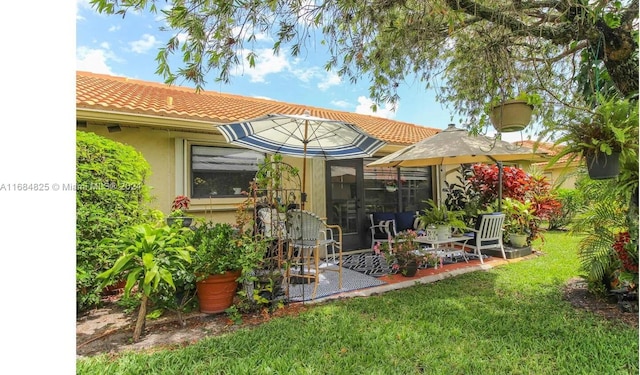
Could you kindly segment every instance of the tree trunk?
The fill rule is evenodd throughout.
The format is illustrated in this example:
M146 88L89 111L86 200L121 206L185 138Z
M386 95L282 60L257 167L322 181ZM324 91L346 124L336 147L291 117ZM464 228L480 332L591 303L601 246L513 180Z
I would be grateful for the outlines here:
M133 342L138 342L141 336L144 329L146 316L146 307L148 298L143 292L141 304L140 306L136 323L134 330L133 338Z

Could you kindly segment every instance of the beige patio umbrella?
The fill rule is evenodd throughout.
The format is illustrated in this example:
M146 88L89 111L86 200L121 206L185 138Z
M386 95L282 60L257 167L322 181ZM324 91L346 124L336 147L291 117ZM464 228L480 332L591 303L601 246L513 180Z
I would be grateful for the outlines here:
M512 144L508 142L480 135L476 136L470 134L464 129L458 128L453 124L449 124L448 128L437 134L390 154L367 165L369 167L419 167L441 165L454 165L472 163L497 163L500 168L499 197L499 203L501 203L502 193L502 162L514 162L518 161L535 162L547 161L545 152L536 151L532 149Z
M488 163L518 161L540 162L548 160L545 152L535 152L529 148L512 144L508 142L480 135L476 136L470 134L464 129L458 128L453 124L449 124L448 128L438 133L368 164L371 167L417 167L439 165L451 165L471 163Z

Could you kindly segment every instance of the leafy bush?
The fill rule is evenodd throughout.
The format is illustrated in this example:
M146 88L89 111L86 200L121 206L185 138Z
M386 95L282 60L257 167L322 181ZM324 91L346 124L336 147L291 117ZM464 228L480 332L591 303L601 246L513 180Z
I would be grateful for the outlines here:
M556 214L549 217L549 230L556 230L565 228L570 224L580 210L582 210L585 205L584 196L580 190L568 189L556 189L555 191L557 198L561 203L561 207Z
M176 226L168 226L156 227L149 224L142 224L124 230L120 237L112 239L106 241L119 250L120 256L112 267L97 276L103 287L114 281L126 279L126 284L124 290L125 296L129 296L135 286L142 294L139 310L133 337L134 342L139 340L144 325L148 300L160 295L167 295L163 287L167 286L175 292L176 288L173 276L181 270L186 270L186 264L192 263L190 253L196 250L190 245L193 234L190 229Z
M95 276L111 267L120 254L112 247L106 246L101 242L105 239L118 237L124 228L141 223L148 219L150 213L145 205L149 200L148 188L143 184L150 173L150 166L139 152L132 147L91 133L78 131L76 135L76 152L77 156L76 173L76 261L77 267L76 284L78 309L82 310L99 305L101 290Z

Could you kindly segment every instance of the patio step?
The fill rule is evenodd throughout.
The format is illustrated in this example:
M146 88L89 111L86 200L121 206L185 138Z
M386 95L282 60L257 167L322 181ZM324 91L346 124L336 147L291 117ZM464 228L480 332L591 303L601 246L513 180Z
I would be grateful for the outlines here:
M531 246L520 248L514 248L505 246L505 254L507 259L512 259L526 256L532 254ZM501 252L499 248L495 249L483 249L482 254L488 255L494 257L502 258Z

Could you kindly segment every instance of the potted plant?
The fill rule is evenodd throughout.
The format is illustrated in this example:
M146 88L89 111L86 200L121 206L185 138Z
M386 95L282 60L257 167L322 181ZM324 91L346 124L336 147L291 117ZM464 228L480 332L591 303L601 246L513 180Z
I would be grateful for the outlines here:
M555 142L555 146L559 146L559 151L549 162L550 167L563 157L568 156L567 164L578 158L584 158L590 178L595 179L602 179L615 178L619 173L619 160L621 153L626 152L637 154L638 140L638 105L632 103L627 99L622 100L615 98L605 100L600 96L601 103L591 111L587 111L574 121L559 125L552 130L562 134Z
M186 227L190 227L193 221L193 217L188 217L184 210L188 210L190 206L190 198L184 195L180 195L175 197L172 203L171 211L169 215L166 220L168 225L172 226L176 223L180 222L182 226Z
M196 283L197 295L201 312L208 313L218 313L223 312L233 304L233 300L237 290L238 282L242 275L250 273L254 271L264 256L266 247L259 242L253 239L240 230L227 223L218 223L204 222L194 228L194 234L192 244L195 249L193 257L192 269L196 277Z
M528 244L530 235L532 234L531 225L533 225L536 218L534 212L533 202L527 200L523 202L512 198L504 198L502 205L502 211L505 215L505 231L512 245L517 248L525 247Z
M400 273L404 276L409 277L415 276L420 265L424 263L431 265L436 264L436 255L432 253L425 253L421 251L421 244L416 241L417 233L411 229L398 234L391 242L378 242L374 245L373 249L376 254L383 256L388 264L390 264L393 270Z
M385 180L384 183L385 189L389 192L393 192L397 191L398 187L397 182L396 180Z
M540 101L539 96L534 94L520 94L517 97L497 103L491 105L489 117L496 131L503 133L521 131L530 123L535 103Z
M429 207L421 212L419 218L423 227L428 228L433 225L436 226L438 240L444 240L450 237L452 229L462 229L467 228L463 219L464 212L460 211L451 211L447 209L445 205L439 205L432 199L424 201Z

